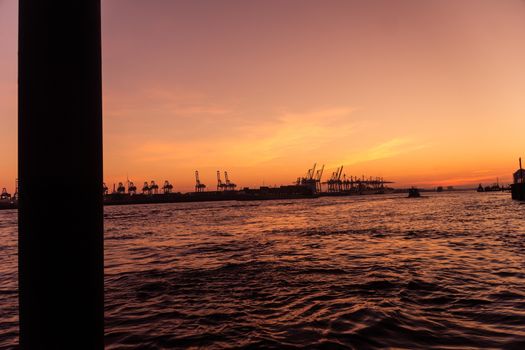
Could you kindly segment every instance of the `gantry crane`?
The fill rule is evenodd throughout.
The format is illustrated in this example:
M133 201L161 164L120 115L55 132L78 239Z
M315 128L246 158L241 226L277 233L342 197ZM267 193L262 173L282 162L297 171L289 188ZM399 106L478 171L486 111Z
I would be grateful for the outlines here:
M199 176L199 173L196 169L195 174L195 192L202 192L205 190L206 186L206 185L201 183Z
M11 198L11 194L8 193L6 188L3 188L1 193L0 196L0 200L10 200Z
M128 187L128 193L131 195L135 195L137 190L137 188L134 184L133 182L129 182Z
M125 187L122 182L119 182L117 188L117 193L120 194L124 194L125 192Z
M320 179L321 179L324 168L324 164L321 169L316 170L317 166L317 163L314 163L313 167L309 169L304 177L297 178L296 185L299 186L306 186L310 188L314 192L319 192L321 189Z
M328 191L331 192L340 192L342 189L342 184L341 177L343 169L343 166L336 168L336 171L332 172L332 176L331 177L326 183L328 186Z
M164 194L169 194L171 193L173 189L173 185L167 180L166 179L162 188Z
M222 182L220 175L220 171L218 169L217 171L217 191L221 191L225 190L226 186L226 184Z
M320 168L322 169L318 169L315 176L316 192L322 192L322 190L321 181L324 170L325 165L323 164L324 165Z
M150 190L150 194L158 194L158 191L159 187L153 179L150 183L149 190Z
M148 182L144 182L143 188L142 189L142 193L145 194L151 194L151 192L150 188L148 184Z
M234 191L237 185L236 184L231 182L229 179L227 171L224 172L225 181L224 188L228 191Z

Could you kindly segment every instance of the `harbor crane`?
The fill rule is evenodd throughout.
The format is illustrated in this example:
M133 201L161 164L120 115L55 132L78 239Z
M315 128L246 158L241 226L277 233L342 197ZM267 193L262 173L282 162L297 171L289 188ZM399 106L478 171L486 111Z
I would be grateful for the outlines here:
M297 183L296 181L297 186L306 186L310 188L314 192L321 192L321 185L320 180L322 176L324 169L324 164L321 169L316 170L317 166L317 163L314 163L313 167L307 170L306 176L297 178Z
M149 190L150 188L150 194L158 194L158 191L159 187L155 182L153 179L150 183Z
M339 193L342 189L342 184L341 177L343 169L343 167L342 165L339 169L339 172L337 173L336 184L337 191L339 191Z
M228 176L228 174L226 170L224 173L225 181L225 182L224 186L227 191L234 191L237 185L236 184L231 182Z
M322 192L322 188L321 181L325 166L324 163L320 170L319 168L316 172L315 178L316 190L318 192Z
M328 186L328 192L340 192L342 189L342 184L341 177L343 169L343 165L339 167L333 172L331 177L330 178L326 183Z
M312 180L315 173L317 163L314 163L313 167L310 169L308 169L307 173L306 180Z
M117 188L117 193L120 194L124 194L126 189L125 188L125 187L122 182L119 182Z
M107 195L109 190L109 189L106 184L104 181L102 185L103 195Z
M151 192L150 188L148 184L148 182L144 182L143 188L142 189L142 193L145 194L151 194Z
M205 184L201 183L199 176L199 173L196 169L195 174L195 192L202 192L205 190L206 186Z
M173 185L169 183L168 179L167 181L166 179L162 188L164 194L168 194L172 193L173 187Z
M10 200L11 198L11 194L7 192L7 190L8 189L4 188L3 187L2 192L0 195L0 200Z
M222 182L220 175L220 171L218 169L217 172L217 191L224 191L226 188L226 184Z
M137 188L134 184L133 182L129 182L128 187L128 193L131 195L135 195L137 190Z

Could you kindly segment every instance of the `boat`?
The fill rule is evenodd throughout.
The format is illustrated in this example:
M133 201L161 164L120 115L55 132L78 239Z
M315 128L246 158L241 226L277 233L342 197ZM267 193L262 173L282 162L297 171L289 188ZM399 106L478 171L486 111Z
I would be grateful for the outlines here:
M17 207L17 197L16 195L12 197L7 191L6 188L3 188L1 193L0 196L0 210L3 209L16 209Z
M513 175L513 183L511 186L511 195L513 200L519 200L524 201L525 199L525 171L522 167L521 158L519 158L519 168Z
M418 189L414 187L413 187L408 190L408 198L417 198L421 197L420 193Z

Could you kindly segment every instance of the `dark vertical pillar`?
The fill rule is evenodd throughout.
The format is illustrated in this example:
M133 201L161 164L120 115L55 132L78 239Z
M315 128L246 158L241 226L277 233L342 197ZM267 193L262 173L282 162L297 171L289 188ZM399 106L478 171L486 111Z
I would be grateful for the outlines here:
M19 0L19 177L20 182L19 223L20 344L22 349L103 349L103 232L102 183L102 122L100 0Z

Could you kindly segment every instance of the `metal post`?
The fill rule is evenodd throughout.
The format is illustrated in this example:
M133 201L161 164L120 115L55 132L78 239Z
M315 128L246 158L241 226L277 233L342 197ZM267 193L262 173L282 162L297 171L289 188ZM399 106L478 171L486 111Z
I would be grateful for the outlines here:
M19 270L20 344L22 349L103 349L103 219L102 196L102 118L100 0L55 1L51 0L19 0L19 110L18 139L20 192L19 205Z

